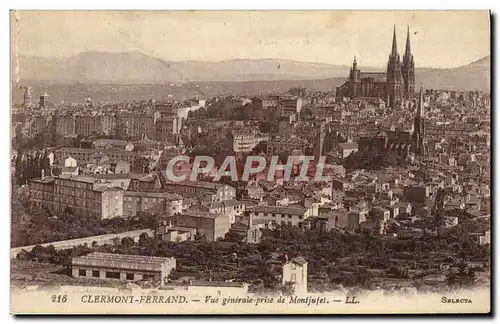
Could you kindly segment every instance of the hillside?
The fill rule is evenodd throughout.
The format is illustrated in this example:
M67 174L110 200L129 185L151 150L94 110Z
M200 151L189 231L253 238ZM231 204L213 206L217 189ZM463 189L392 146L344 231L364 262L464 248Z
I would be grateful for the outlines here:
M421 83L427 88L437 88L455 90L475 90L490 91L490 56L489 56L464 66L448 69L426 69L420 72L417 68L416 75L416 85Z
M170 62L159 60L138 52L120 53L86 52L72 57L54 59L34 57L20 57L20 84L33 86L33 93L35 97L43 91L48 91L55 103L81 101L86 97L90 97L97 101L114 101L148 99L182 99L195 96L210 97L223 94L253 94L285 91L292 87L304 87L316 90L332 90L346 80L349 72L349 66L300 62L274 59L254 60L237 59L219 62L202 62L198 61ZM486 57L467 65L449 69L416 68L416 86L422 85L427 88L490 91L490 57ZM13 96L14 102L18 103L22 102L22 92L14 87ZM361 67L362 71L376 71L381 69Z
M54 59L20 56L20 80L50 81L57 82L75 82L88 83L101 82L122 84L173 83L223 81L293 80L302 79L320 79L336 77L343 77L348 70L347 66L300 62L285 60L272 59L252 60L239 59L217 62L186 61L182 62L171 62L160 60L138 52L117 53L97 52L87 52L67 58L60 58Z

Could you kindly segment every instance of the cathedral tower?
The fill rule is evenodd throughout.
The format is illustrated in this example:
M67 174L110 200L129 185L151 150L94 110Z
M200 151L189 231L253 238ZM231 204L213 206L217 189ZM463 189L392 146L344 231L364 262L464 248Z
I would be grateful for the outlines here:
M405 52L403 58L402 70L402 74L404 81L404 99L410 100L414 97L415 75L415 68L414 63L413 56L411 52L410 39L409 26L407 30L407 35Z
M396 32L395 25L394 28L392 46L391 55L390 53L387 68L387 87L388 105L393 108L395 107L395 104L403 99L403 79L402 74L400 57L397 49Z
M349 90L350 96L353 100L358 95L358 91L360 79L360 71L357 66L357 61L355 55L352 67L350 71L349 80L350 88Z

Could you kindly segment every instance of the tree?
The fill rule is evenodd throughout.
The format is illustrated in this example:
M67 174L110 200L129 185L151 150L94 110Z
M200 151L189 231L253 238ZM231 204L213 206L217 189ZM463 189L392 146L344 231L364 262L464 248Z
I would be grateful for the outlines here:
M392 267L386 272L391 275L392 275L397 278L407 278L409 277L409 273L408 269L401 267Z
M258 277L259 278L263 281L264 285L265 288L273 290L277 290L280 286L279 281L276 276L267 262L262 260L259 264L257 269Z
M140 233L139 240L139 245L143 247L147 246L149 242L149 235L148 237L147 233L142 233L141 235Z
M138 157L140 158L136 158L132 163L131 168L131 172L143 173L147 173L150 171L149 168L149 162L146 158L142 157Z
M275 128L272 122L266 120L259 122L259 131L262 133L271 133L274 128L275 130Z
M465 262L458 263L458 270L451 268L448 272L446 279L447 285L451 287L460 287L460 288L473 286L476 280L475 270L469 267Z
M18 185L22 185L26 182L24 177L25 173L24 167L25 167L23 160L23 153L19 150L17 157L16 155L15 164L15 169L14 176L16 181Z
M274 247L269 239L265 239L267 240L262 240L258 245L258 250L261 254L261 256L265 259L263 260L267 260L271 258L271 253L275 251L275 247Z
M287 282L282 286L281 290L284 296L290 296L294 294L295 293L295 289L294 284L293 282Z
M440 188L436 194L435 203L432 209L431 214L433 216L433 220L435 228L439 237L441 234L441 232L444 225L444 204L445 190L441 188Z
M203 234L197 232L194 237L194 241L199 242L206 242L206 236Z
M134 239L131 237L123 237L121 241L121 245L127 248L129 248L135 244Z
M309 107L305 107L307 108L302 109L300 113L301 120L302 119L307 119L312 117L312 111Z
M256 154L265 153L267 149L267 141L260 141L252 150L252 154Z
M229 231L225 236L224 241L236 243L240 243L244 240L244 236L234 231Z

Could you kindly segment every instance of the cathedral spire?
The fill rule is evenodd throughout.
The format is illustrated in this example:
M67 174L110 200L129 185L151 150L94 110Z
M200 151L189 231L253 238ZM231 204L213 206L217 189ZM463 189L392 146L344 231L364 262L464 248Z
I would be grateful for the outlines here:
M406 41L405 56L410 56L411 54L410 38L409 27L408 25L407 30L407 37Z
M418 116L421 118L425 117L424 116L424 106L423 95L424 89L422 83L420 86L420 98L418 108Z
M396 34L396 25L394 25L393 38L392 44L392 48L391 55L394 56L398 55L397 47Z

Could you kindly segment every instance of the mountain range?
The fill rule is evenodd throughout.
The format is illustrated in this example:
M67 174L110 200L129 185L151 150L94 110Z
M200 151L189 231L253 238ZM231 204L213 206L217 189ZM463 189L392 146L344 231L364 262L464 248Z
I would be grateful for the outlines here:
M333 79L335 84L340 84L347 78L349 71L349 66L318 63L311 63L277 59L260 59L256 60L238 59L216 62L189 61L173 62L158 59L139 52L112 53L111 52L82 52L77 55L65 58L49 58L26 56L19 56L19 79L22 84L30 82L45 82L65 84L84 83L131 84L161 84L199 82L288 81ZM490 57L488 56L464 66L446 69L430 68L416 68L416 84L422 84L427 88L434 88L489 91L490 85ZM361 71L383 71L383 68L371 67L361 67Z

